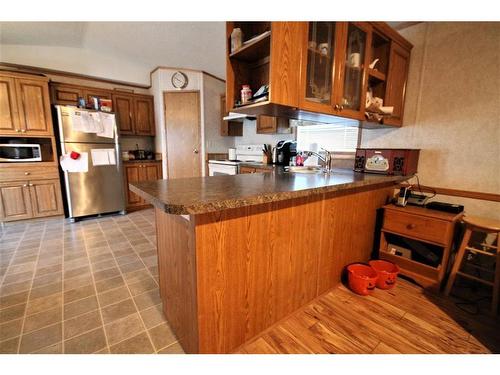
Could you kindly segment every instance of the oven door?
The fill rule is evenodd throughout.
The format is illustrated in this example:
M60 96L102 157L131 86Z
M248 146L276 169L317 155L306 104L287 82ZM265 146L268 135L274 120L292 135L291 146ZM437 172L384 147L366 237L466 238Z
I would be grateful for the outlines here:
M238 166L236 165L229 165L221 164L209 163L209 176L226 175L236 175L238 172Z

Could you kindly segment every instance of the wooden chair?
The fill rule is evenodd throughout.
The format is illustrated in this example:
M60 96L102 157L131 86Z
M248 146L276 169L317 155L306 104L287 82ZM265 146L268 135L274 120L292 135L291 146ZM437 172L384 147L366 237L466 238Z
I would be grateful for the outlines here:
M493 315L497 315L500 289L500 222L495 220L471 216L464 216L463 221L466 225L466 230L451 271L445 290L445 296L449 295L455 281L457 275L477 281L493 287L492 304L491 310ZM481 254L488 256L496 257L496 261L494 275L494 281L492 282L460 271L463 259L467 251ZM469 241L473 232L494 233L497 235L496 246L481 244L482 250L469 246ZM488 272L494 272L490 270L484 270Z

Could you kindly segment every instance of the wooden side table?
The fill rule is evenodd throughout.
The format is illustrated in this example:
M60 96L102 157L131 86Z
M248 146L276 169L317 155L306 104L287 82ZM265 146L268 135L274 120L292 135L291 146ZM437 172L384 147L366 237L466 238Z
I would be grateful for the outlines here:
M380 241L379 254L380 258L396 263L401 268L401 274L411 278L424 287L438 291L446 272L452 246L456 223L461 219L463 213L457 214L438 211L416 206L401 207L391 204L384 206L384 218ZM396 255L389 243L391 239L395 241L409 239L417 241L415 245L421 244L421 248L425 248L428 244L433 249L438 249L438 253L432 253L439 258L438 262L431 265L415 259L415 249L411 249L411 256Z

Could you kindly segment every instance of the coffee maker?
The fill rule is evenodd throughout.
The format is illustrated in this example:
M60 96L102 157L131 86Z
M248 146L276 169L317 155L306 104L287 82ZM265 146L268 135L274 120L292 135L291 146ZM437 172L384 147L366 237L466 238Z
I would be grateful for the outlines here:
M276 145L273 151L273 163L277 165L281 165L288 166L290 162L291 157L297 156L296 147L296 141L290 140L280 140Z

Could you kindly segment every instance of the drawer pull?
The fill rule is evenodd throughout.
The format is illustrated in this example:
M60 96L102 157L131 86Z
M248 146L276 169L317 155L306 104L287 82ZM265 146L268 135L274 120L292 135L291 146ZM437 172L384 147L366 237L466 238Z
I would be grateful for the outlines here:
M411 224L407 224L406 228L410 230L415 228L416 226L415 224L409 223Z
M32 187L34 185L31 183L29 183L28 186Z
M30 173L28 172L23 173L26 175L30 175Z
M27 184L23 184L23 187L27 187L28 185Z

